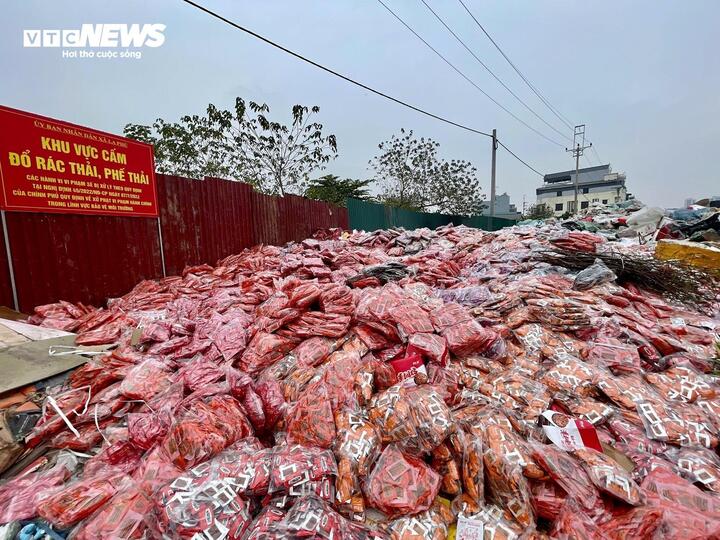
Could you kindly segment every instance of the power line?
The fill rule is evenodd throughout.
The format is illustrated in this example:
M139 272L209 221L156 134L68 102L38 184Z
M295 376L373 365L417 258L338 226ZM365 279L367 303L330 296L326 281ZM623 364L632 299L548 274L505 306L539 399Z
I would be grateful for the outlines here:
M229 25L250 35L292 56L350 83L368 91L414 111L434 119L467 131L492 138L492 134L487 133L454 121L448 119L415 106L346 76L316 62L240 25L205 7L191 0L181 0L184 2ZM517 160L540 176L544 176L542 174L523 160L508 148L502 141L498 140L498 143L510 153Z
M541 176L545 176L530 165L521 158L506 146L502 141L498 140L498 144L501 146L514 157L528 168L535 172L536 173Z
M515 65L485 29L482 25L465 4L463 0L458 0L468 14L506 60L514 70L523 80L533 92L551 111L560 120L570 129L574 128L573 123L568 120L552 106L548 100L541 94L537 88L533 86L530 82Z
M600 164L602 164L602 161L595 148L595 146L592 146L591 149L593 152L595 156L599 163Z
M474 58L480 65L520 103L530 112L548 127L567 140L573 141L567 134L560 131L548 122L541 116L523 100L496 75L475 53L452 29L425 0L420 0L433 15L450 33Z
M463 78L486 97L516 120L535 133L546 140L560 147L564 147L564 145L552 139L528 124L500 103L486 92L464 73L452 63L443 55L421 36L398 15L382 0L377 0L381 5L426 46Z

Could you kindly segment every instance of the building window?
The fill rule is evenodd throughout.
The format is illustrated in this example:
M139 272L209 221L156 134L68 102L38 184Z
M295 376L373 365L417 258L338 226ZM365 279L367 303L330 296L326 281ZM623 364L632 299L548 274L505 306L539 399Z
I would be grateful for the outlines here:
M585 209L588 208L589 204L589 202L587 201L582 201L581 204L581 209Z
M607 205L608 203L608 199L603 199L602 202L603 205Z
M563 209L563 203L556 203L555 206L555 211L562 211Z
M556 196L561 197L563 192L561 191L557 191L556 194Z
M597 198L593 198L592 201L594 203L599 202L599 199Z
M585 189L584 187L582 193L584 194L588 194L589 192L589 188L586 187Z

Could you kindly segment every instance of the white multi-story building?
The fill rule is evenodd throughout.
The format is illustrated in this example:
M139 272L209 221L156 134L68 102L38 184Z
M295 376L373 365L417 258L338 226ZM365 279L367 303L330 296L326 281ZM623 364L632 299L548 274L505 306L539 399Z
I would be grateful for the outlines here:
M627 176L623 173L612 173L610 164L579 169L578 182L578 200L581 211L588 208L595 203L607 205L624 201L628 199L628 195L625 183ZM575 213L574 203L575 193L575 170L571 170L545 175L543 186L536 189L537 205L543 204L549 207L557 217L567 212Z

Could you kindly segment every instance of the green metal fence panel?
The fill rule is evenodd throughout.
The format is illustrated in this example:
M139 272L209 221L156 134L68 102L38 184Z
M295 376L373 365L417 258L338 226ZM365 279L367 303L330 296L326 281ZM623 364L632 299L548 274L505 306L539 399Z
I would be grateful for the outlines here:
M371 231L396 227L402 227L409 230L426 227L432 229L452 223L456 225L464 225L489 231L493 231L514 225L516 221L509 219L486 216L474 216L470 217L435 213L426 213L397 208L361 200L353 199L347 199L347 205L349 217L349 225L351 229Z

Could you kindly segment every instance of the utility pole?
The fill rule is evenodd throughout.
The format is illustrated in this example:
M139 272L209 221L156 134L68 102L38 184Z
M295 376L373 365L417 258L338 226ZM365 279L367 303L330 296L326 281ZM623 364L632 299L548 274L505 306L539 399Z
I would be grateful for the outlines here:
M491 179L490 207L490 216L493 217L495 216L496 188L496 153L498 146L497 138L496 133L496 129L492 129L492 144Z
M584 150L591 147L592 143L585 145L585 124L575 126L574 131L573 144L573 148L571 149L566 148L566 152L572 152L574 157L576 158L576 170L574 186L574 203L573 214L578 214L579 212L578 200L579 184L579 160L581 155L583 155Z

